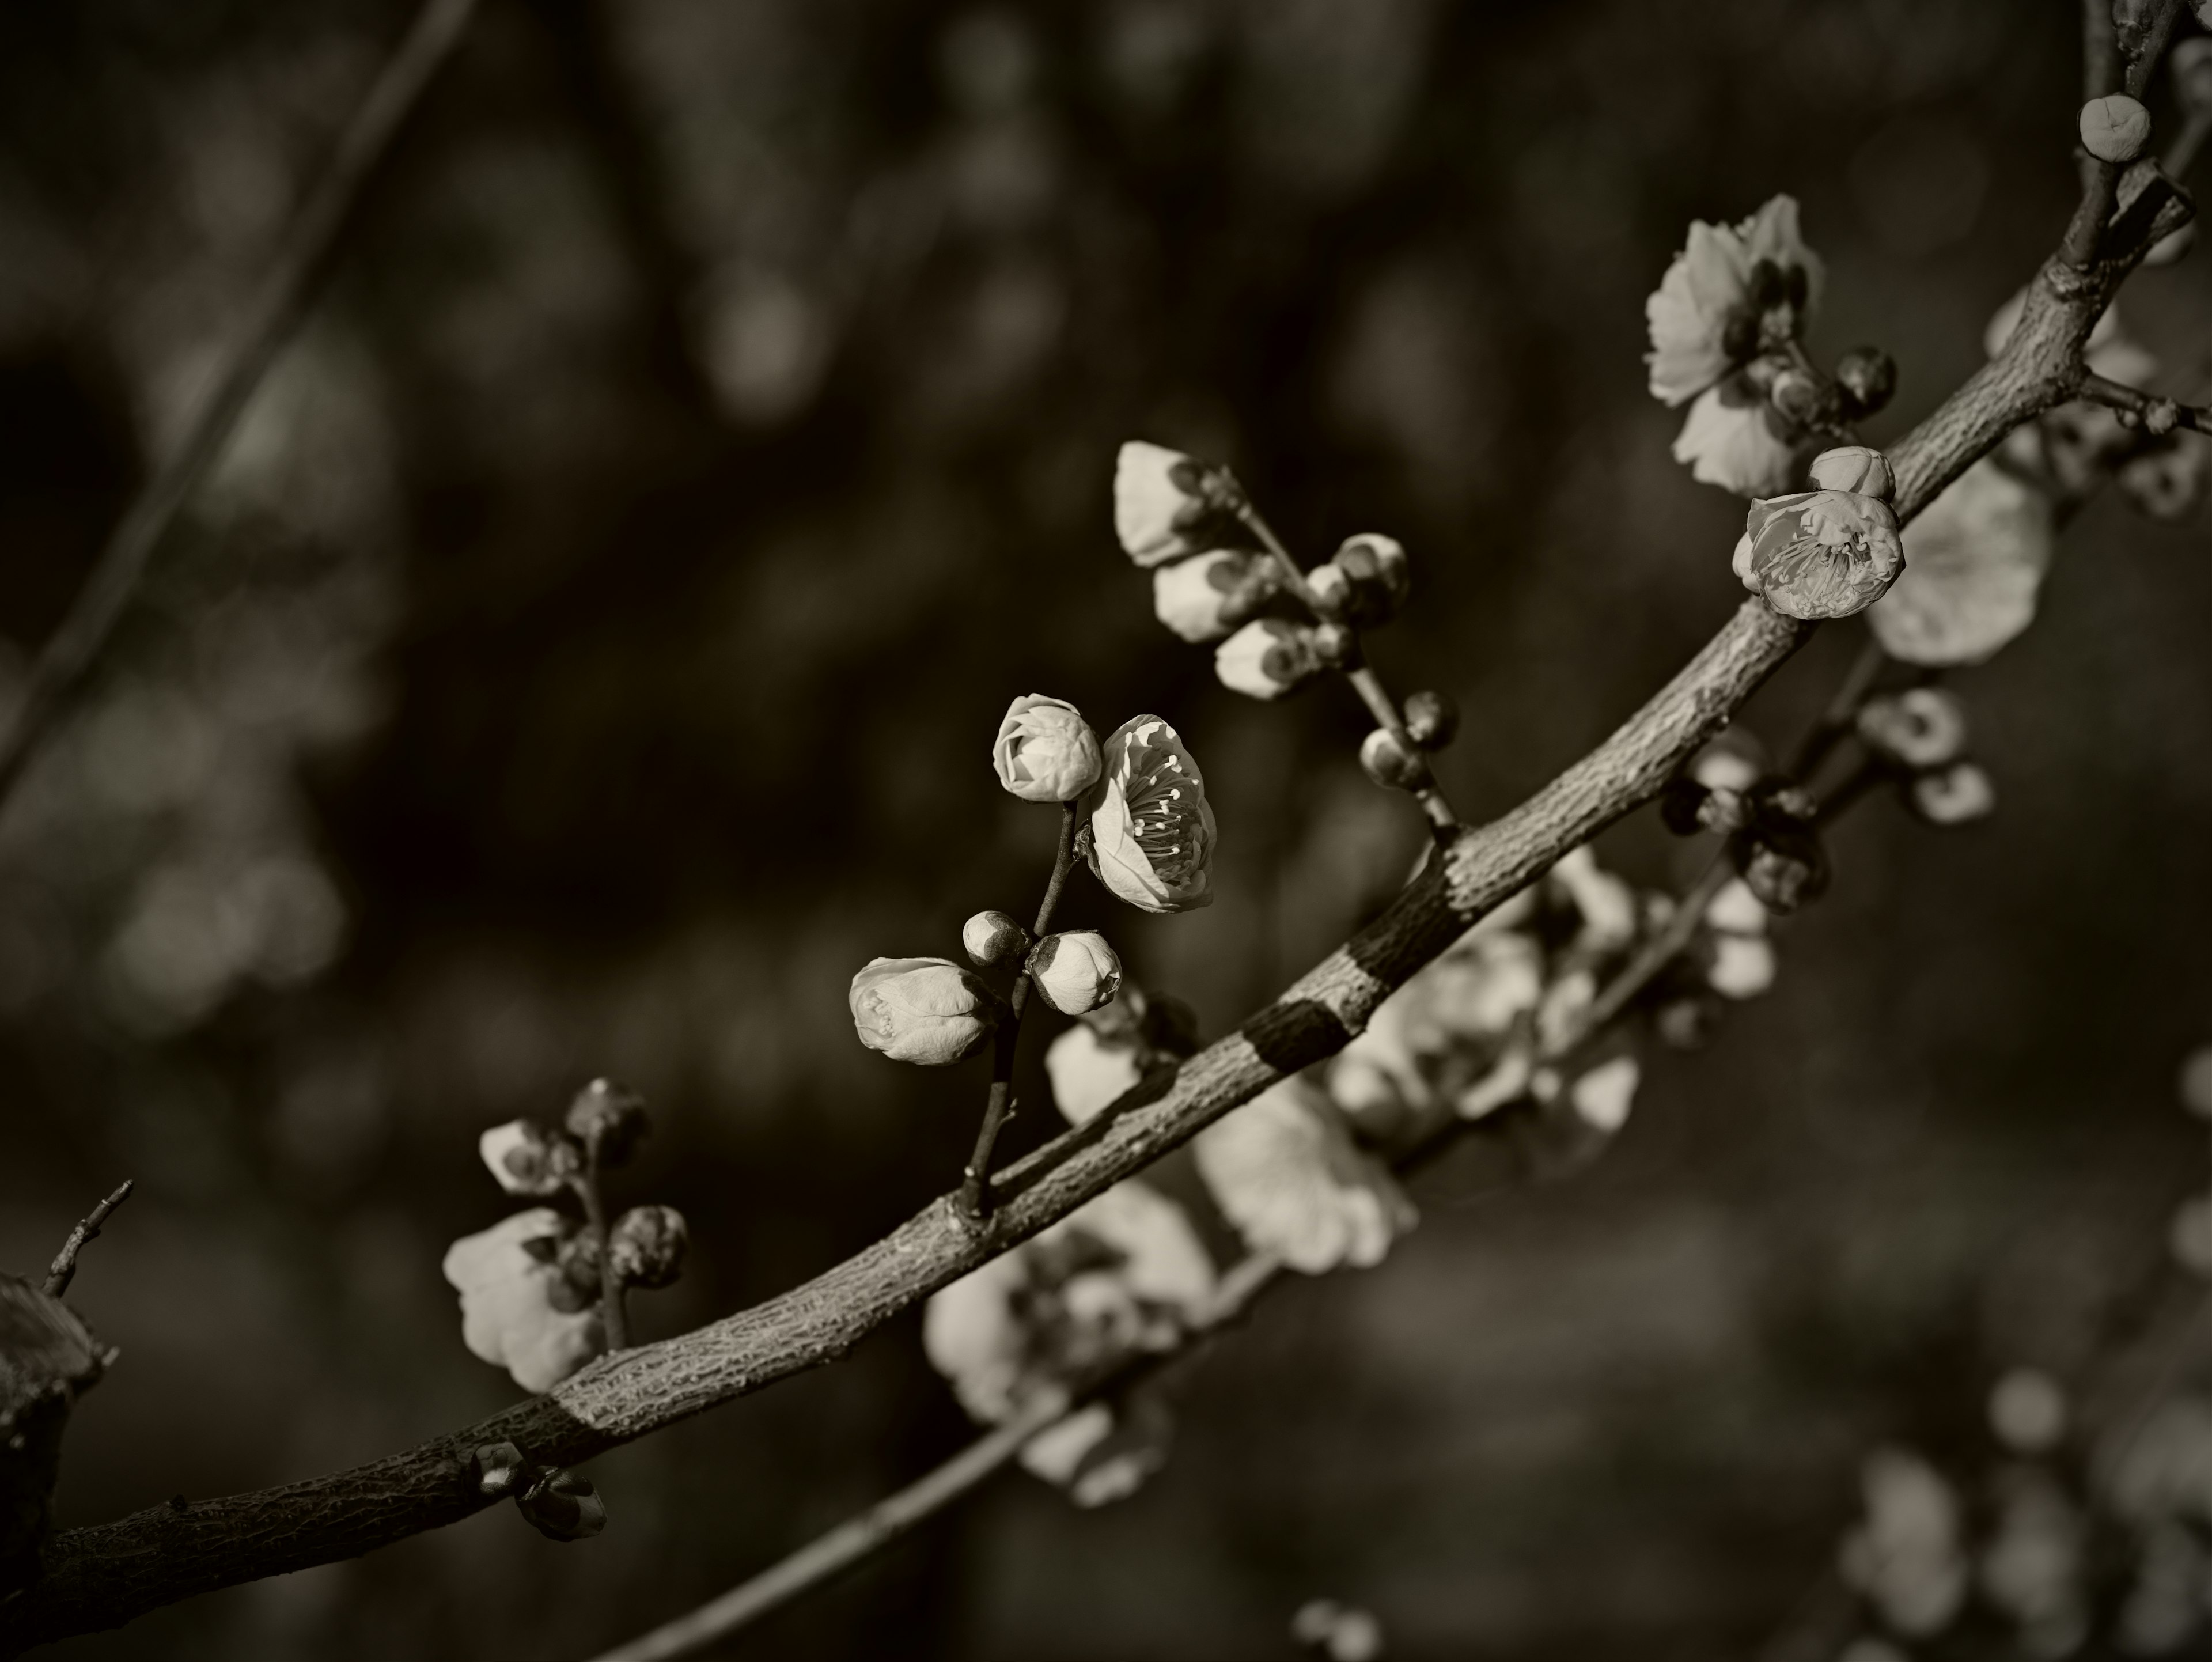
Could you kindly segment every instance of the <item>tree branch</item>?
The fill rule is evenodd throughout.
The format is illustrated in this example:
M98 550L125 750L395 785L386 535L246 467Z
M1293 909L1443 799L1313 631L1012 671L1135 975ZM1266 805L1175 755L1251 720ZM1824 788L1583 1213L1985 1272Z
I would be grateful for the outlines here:
M250 1494L150 1510L51 1538L40 1580L0 1608L0 1651L124 1622L163 1604L243 1581L341 1559L458 1520L489 1503L467 1478L468 1454L481 1443L511 1440L539 1464L568 1465L842 1355L878 1325L1158 1159L1261 1091L1343 1047L1387 995L1481 916L1576 846L1656 794L1668 777L1809 636L1813 626L1782 617L1753 597L1677 676L1601 746L1520 807L1486 826L1462 831L1382 915L1232 1033L993 1178L999 1204L982 1229L961 1220L953 1198L942 1198L859 1254L787 1294L684 1336L602 1358L545 1396L368 1465ZM2074 394L2087 332L2140 255L2140 247L2080 269L2053 259L2029 286L2020 322L2002 351L1890 452L1900 520L1909 519L2015 426Z
M97 1237L108 1217L131 1194L136 1180L127 1178L112 1193L105 1198L74 1228L52 1264L42 1289L48 1297L58 1298L64 1294L74 1277L76 1257L83 1245Z

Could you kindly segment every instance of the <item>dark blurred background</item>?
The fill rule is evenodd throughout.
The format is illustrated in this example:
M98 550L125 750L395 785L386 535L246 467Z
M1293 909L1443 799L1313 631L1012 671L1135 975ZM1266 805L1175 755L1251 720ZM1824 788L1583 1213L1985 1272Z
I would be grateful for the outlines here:
M30 1271L120 1176L139 1183L70 1294L123 1360L75 1418L58 1506L65 1524L314 1474L469 1422L515 1393L462 1348L443 1247L513 1210L475 1159L477 1133L610 1073L647 1094L659 1129L619 1197L678 1204L696 1232L688 1278L637 1309L654 1337L778 1293L872 1239L957 1179L981 1076L894 1068L854 1042L844 983L869 956L951 952L970 910L1033 906L1055 826L996 788L985 752L1011 694L1071 697L1103 728L1147 710L1182 728L1218 797L1217 905L1143 920L1082 886L1073 908L1218 1032L1300 971L1388 895L1420 841L1415 814L1358 773L1358 711L1338 690L1255 706L1158 627L1109 523L1114 447L1138 435L1229 460L1309 560L1355 530L1391 531L1413 551L1419 604L1373 647L1388 679L1455 693L1468 728L1440 771L1465 812L1502 812L1599 739L1687 657L1741 598L1726 558L1743 510L1668 460L1675 418L1644 393L1643 304L1692 216L1730 220L1790 190L1831 273L1815 348L1887 347L1904 381L1875 438L1900 433L1980 361L1982 324L2054 244L2071 202L2080 19L2072 0L1072 0L969 8L922 0L492 0L374 197L339 276L165 555L95 696L0 825L0 1264ZM1972 1440L1992 1375L2016 1361L2078 1373L2206 1160L2171 1088L2177 1059L2212 1030L2212 667L2207 537L2102 501L2071 529L2035 629L1961 686L2002 801L1992 821L1942 834L1874 802L1839 834L1835 892L1789 929L1781 984L1694 1056L1658 1056L1623 1138L1595 1168L1530 1188L1469 1156L1420 1179L1424 1224L1378 1271L1291 1288L1186 1378L1174 1460L1134 1501L1088 1514L1022 1475L749 1639L748 1655L1274 1658L1297 1604L1326 1593L1374 1608L1402 1656L1693 1658L1753 1654L1826 1570L1873 1441ZM0 628L18 678L239 316L288 211L410 10L394 0L26 0L0 10ZM352 1562L203 1598L57 1657L578 1659L719 1589L954 1450L970 1433L905 1319L845 1361L597 1461L613 1525L588 1545L544 1543L505 1509ZM2202 252L2130 287L2126 322L2179 378L2202 370L2212 309ZM1858 648L1850 624L1828 629L1753 707L1750 726L1785 742ZM1646 814L1607 835L1604 857L1645 883L1680 882L1676 852Z

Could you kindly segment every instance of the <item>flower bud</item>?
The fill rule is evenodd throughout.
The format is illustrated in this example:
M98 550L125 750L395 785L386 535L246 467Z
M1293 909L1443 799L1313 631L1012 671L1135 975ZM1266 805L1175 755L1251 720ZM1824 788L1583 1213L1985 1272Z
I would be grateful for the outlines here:
M1407 734L1416 745L1425 750L1437 751L1449 745L1459 729L1461 716L1455 699L1438 691L1419 691L1408 696L1404 703L1404 716Z
M503 1190L515 1195L545 1196L560 1192L582 1169L581 1152L569 1137L526 1119L519 1119L485 1130L479 1138L479 1154Z
M642 1098L603 1078L592 1081L573 1099L564 1117L568 1130L602 1168L624 1164L650 1128Z
M1856 727L1862 740L1875 752L1907 768L1917 770L1942 766L1957 758L1965 751L1968 726L1963 705L1956 696L1941 688L1926 686L1869 699L1858 714Z
M1293 690L1323 668L1310 628L1277 619L1261 619L1246 624L1217 648L1215 661L1217 676L1226 687L1256 698L1273 699Z
M1054 1009L1069 1015L1081 1015L1111 1001L1121 986L1122 973L1119 958L1103 935L1094 931L1073 931L1046 935L1030 953L1026 967L1038 992Z
M1747 823L1750 811L1741 791L1726 787L1711 787L1686 774L1671 781L1662 795L1661 808L1662 824L1677 836L1692 836L1702 831L1734 832Z
M1957 762L1948 767L1920 774L1911 782L1908 797L1912 808L1928 823L1941 826L1961 825L1986 817L1996 805L1993 783L1985 770L1970 762Z
M1815 376L1792 364L1777 372L1768 389L1768 402L1786 419L1801 429L1813 424L1820 411L1826 389Z
M648 1205L627 1209L609 1231L608 1250L615 1275L622 1284L651 1289L668 1287L678 1278L688 1247L688 1226L679 1211L665 1205Z
M1838 362L1833 374L1843 395L1843 412L1847 419L1856 420L1877 413L1889 404L1896 387L1898 372L1895 362L1887 353L1877 348L1862 347L1847 353Z
M542 1534L550 1539L565 1542L591 1537L602 1532L607 1522L606 1508L590 1482L568 1470L557 1469L542 1476L517 1497L517 1505L525 1518Z
M471 1455L471 1468L476 1487L485 1495L499 1497L517 1492L535 1478L535 1469L511 1440L479 1446Z
M971 973L945 959L921 958L876 958L853 978L848 1001L861 1043L896 1060L926 1065L946 1065L962 1061L982 1049L998 1022L996 1002L988 989Z
M1875 496L1831 488L1753 502L1734 563L1740 579L1783 615L1809 620L1844 617L1863 610L1885 594L1903 568L1903 552L1894 512ZM1888 471L1884 462L1877 478L1870 463L1863 467L1869 483L1884 484ZM1838 462L1838 470L1859 464Z
M2196 116L2212 112L2212 39L2196 37L2177 43L2170 48L2170 68L2176 101L2184 113ZM2200 15L2212 8L2199 7Z
M1894 476L1883 454L1869 447L1848 446L1825 450L1814 458L1809 471L1811 482L1817 490L1852 492L1888 504L1894 493Z
M1022 800L1036 802L1062 802L1078 797L1097 780L1102 765L1098 738L1074 706L1061 700L1036 695L1023 695L1012 701L994 742L994 763L1002 788Z
M1395 540L1373 533L1348 538L1329 561L1307 574L1307 581L1325 616L1357 628L1375 627L1389 621L1410 588L1410 572L1403 549Z
M1030 949L1030 933L1010 916L1000 910L988 910L974 914L962 928L963 945L973 962L980 967L991 968L1010 964Z
M1752 893L1771 912L1786 913L1820 894L1827 886L1830 873L1825 850L1818 835L1807 826L1769 820L1756 826L1738 854L1739 868Z
M1767 990L1776 979L1777 967L1773 947L1768 941L1759 937L1723 933L1715 934L1711 941L1711 960L1706 970L1706 981L1714 991L1731 1000L1750 999Z
M2084 149L2099 160L2118 166L2131 161L2140 154L2150 134L2151 117L2143 104L2122 93L2091 100L2082 107L2078 124Z
M1390 788L1410 790L1416 789L1426 776L1426 765L1419 752L1406 747L1388 728L1377 728L1370 732L1362 742L1359 757L1364 770L1377 783Z
M1393 604L1401 604L1409 595L1411 584L1409 561L1401 543L1381 533L1359 533L1344 540L1330 563L1341 569L1354 583L1379 582Z
M1234 514L1243 497L1229 470L1154 444L1131 441L1119 451L1114 484L1115 529L1123 549L1140 566L1148 568L1201 551L1207 545L1206 536Z
M1357 668L1362 661L1358 633L1350 626L1341 622L1326 621L1313 627L1311 636L1315 654L1325 667L1341 671Z
M1155 609L1158 620L1183 640L1195 643L1218 641L1256 614L1281 589L1280 579L1274 562L1265 555L1248 551L1216 549L1182 562L1157 568L1153 575Z

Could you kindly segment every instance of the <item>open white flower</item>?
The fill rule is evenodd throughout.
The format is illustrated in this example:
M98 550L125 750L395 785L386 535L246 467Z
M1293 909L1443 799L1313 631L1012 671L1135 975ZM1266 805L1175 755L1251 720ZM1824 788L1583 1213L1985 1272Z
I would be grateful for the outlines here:
M559 1267L558 1248L575 1226L551 1208L537 1208L512 1216L492 1228L454 1241L443 1259L443 1275L459 1293L465 1345L479 1359L507 1368L518 1385L532 1392L547 1391L606 1348L597 1303L572 1285Z
M1749 497L1775 496L1789 490L1796 480L1799 446L1778 433L1778 417L1764 399L1740 377L1732 377L1698 395L1672 449L1674 460L1691 467L1694 479Z
M1224 1214L1253 1250L1275 1252L1292 1269L1314 1275L1348 1264L1364 1267L1381 1262L1395 1237L1413 1227L1417 1215L1389 1170L1355 1147L1328 1095L1300 1077L1272 1087L1199 1134L1193 1145L1198 1169Z
M1705 392L1767 346L1797 336L1817 304L1823 276L1821 263L1802 240L1796 201L1785 195L1771 198L1750 217L1733 226L1692 222L1686 245L1645 304L1651 347L1648 358L1651 395L1675 407Z
M1181 912L1211 904L1210 864L1218 833L1198 765L1171 727L1158 716L1141 715L1124 723L1105 741L1103 772L1085 799L1091 834L1090 865L1100 881L1120 898L1153 913Z
M2023 631L2033 619L2041 583L2051 563L2056 538L2056 509L2048 494L1986 457L1972 465L1903 530L1904 571L1868 612L1868 623L1885 651L1902 661L1926 667L1949 667L1984 661Z

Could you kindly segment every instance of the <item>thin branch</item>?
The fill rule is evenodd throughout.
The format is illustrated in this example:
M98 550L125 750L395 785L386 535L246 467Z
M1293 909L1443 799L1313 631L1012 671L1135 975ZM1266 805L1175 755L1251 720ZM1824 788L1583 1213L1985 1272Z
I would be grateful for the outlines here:
M2081 396L2138 419L2153 437L2163 436L2179 427L2202 432L2212 432L2212 408L2195 406L2148 393L2085 369L2077 389Z
M477 0L428 0L343 132L325 173L287 228L273 267L253 301L244 326L193 417L183 442L157 469L110 535L89 577L40 654L14 718L0 738L0 804L4 804L34 754L81 694L163 537L223 450L238 421L333 265L333 256L356 218L363 194L404 125L464 33Z
M586 1147L585 1170L570 1184L584 1208L587 1230L595 1242L601 1290L600 1312L606 1344L610 1352L627 1349L629 1339L623 1286L617 1268L603 1198L596 1137Z
M2082 0L2083 22L2083 99L2085 103L2118 90L2120 73L2118 43L2111 0Z
M511 1440L541 1464L568 1465L837 1357L896 1314L1061 1218L1273 1084L1342 1048L1387 995L1476 921L1572 849L1644 802L1813 632L1751 597L1679 674L1608 739L1518 808L1488 825L1461 831L1382 915L1230 1035L993 1178L999 1204L986 1231L963 1222L954 1196L939 1200L854 1257L785 1294L683 1336L602 1358L545 1395L370 1464L271 1489L198 1502L181 1514L165 1507L52 1537L40 1580L0 1609L0 1651L123 1622L177 1598L352 1555L457 1520L489 1504L465 1476L468 1454L483 1442ZM1907 521L2018 424L2075 394L2081 344L2135 262L2132 253L2078 270L2054 259L2030 283L2020 322L2002 350L1890 451L1899 521Z
M108 1217L132 1192L136 1180L127 1178L112 1193L105 1198L74 1228L51 1265L42 1289L48 1296L58 1298L65 1293L76 1272L77 1254L87 1243L97 1238Z

